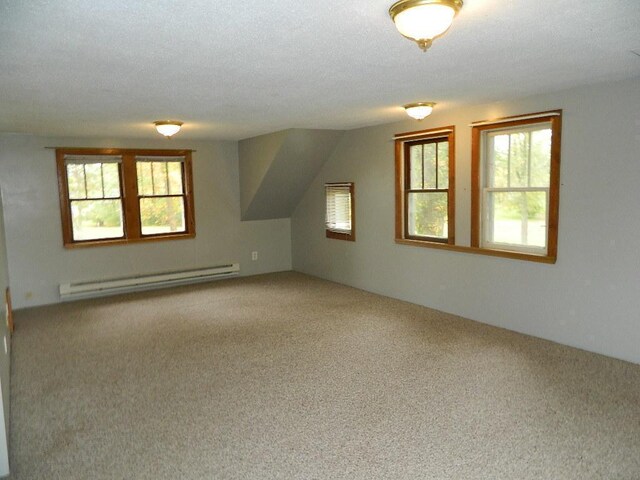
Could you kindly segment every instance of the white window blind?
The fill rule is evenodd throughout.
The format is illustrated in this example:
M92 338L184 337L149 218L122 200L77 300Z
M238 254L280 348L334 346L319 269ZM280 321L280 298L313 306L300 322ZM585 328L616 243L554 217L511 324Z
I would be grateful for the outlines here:
M344 183L340 184L325 184L326 198L326 222L325 220L326 229L338 233L350 234L352 230L352 217L351 219L352 205L351 191L353 183Z

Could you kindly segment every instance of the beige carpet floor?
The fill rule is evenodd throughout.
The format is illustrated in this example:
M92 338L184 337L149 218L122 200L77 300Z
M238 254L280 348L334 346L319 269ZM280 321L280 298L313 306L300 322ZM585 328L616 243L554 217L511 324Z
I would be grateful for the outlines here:
M456 479L640 479L640 366L573 349L295 273L281 273L18 311L12 352L11 479Z

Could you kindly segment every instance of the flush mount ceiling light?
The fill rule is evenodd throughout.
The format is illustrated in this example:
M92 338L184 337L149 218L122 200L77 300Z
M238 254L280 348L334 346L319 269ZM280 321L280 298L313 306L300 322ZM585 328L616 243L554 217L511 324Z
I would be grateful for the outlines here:
M391 6L389 13L397 28L402 35L416 42L424 52L430 47L434 39L444 34L449 28L455 16L463 5L463 0L400 0Z
M175 134L180 131L183 122L177 121L155 121L154 124L158 133L159 133L167 138L169 138Z
M436 103L432 102L417 102L404 105L405 110L408 115L417 120L421 120L425 118L431 114Z

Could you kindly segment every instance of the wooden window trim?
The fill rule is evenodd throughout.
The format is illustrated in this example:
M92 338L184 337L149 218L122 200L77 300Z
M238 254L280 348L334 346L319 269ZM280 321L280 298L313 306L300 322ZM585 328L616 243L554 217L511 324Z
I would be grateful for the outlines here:
M192 150L92 148L56 148L56 161L64 248L79 248L97 246L130 244L134 243L194 238L196 234L195 227L195 220L192 163ZM123 157L120 166L121 197L123 211L124 238L85 240L75 241L73 235L71 215L71 203L69 197L67 173L65 161L65 155L115 155ZM142 235L141 231L138 189L137 184L136 156L184 156L183 169L183 180L185 211L185 231L176 233L166 233L154 235Z
M471 191L471 248L484 251L500 253L500 256L550 263L555 263L557 258L558 229L559 215L560 167L562 122L562 110L549 111L511 117L504 117L488 122L476 122L482 125L472 126ZM549 208L547 234L547 250L545 255L532 253L516 252L480 247L481 227L481 196L482 192L481 177L482 164L481 141L483 132L489 130L506 129L520 126L533 125L539 123L550 123L552 132L551 147L549 197Z
M11 296L10 289L8 286L5 293L5 299L7 315L7 326L9 333L13 333L15 329L13 319L13 312Z
M349 185L349 192L351 199L351 229L350 233L335 232L335 231L325 228L325 234L327 239L328 238L356 242L356 228L355 205L355 194L354 196L355 188L353 182L334 182L334 183L325 183L325 197L326 195L326 186L339 185ZM326 208L326 198L325 200L325 210Z
M395 194L396 212L395 237L396 242L410 245L439 246L455 246L455 126L449 126L419 131L396 134L395 147L396 195ZM449 143L449 173L448 200L448 239L439 239L431 237L425 237L409 236L408 231L408 217L407 198L409 178L405 173L409 171L408 164L409 160L408 149L411 144L429 141L446 138Z
M503 250L498 250L458 245L452 245L440 243L400 239L394 240L398 244L422 247L470 254L474 254L504 258L529 261L540 263L551 264L556 263L556 258L554 257L528 254Z

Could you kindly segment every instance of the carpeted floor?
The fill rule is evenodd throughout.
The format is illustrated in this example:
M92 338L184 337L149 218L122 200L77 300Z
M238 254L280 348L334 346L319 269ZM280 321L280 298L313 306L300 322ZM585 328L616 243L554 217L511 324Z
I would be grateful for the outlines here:
M573 349L295 273L281 273L20 311L12 351L11 479L47 480L60 479L457 479L640 479L640 366Z

